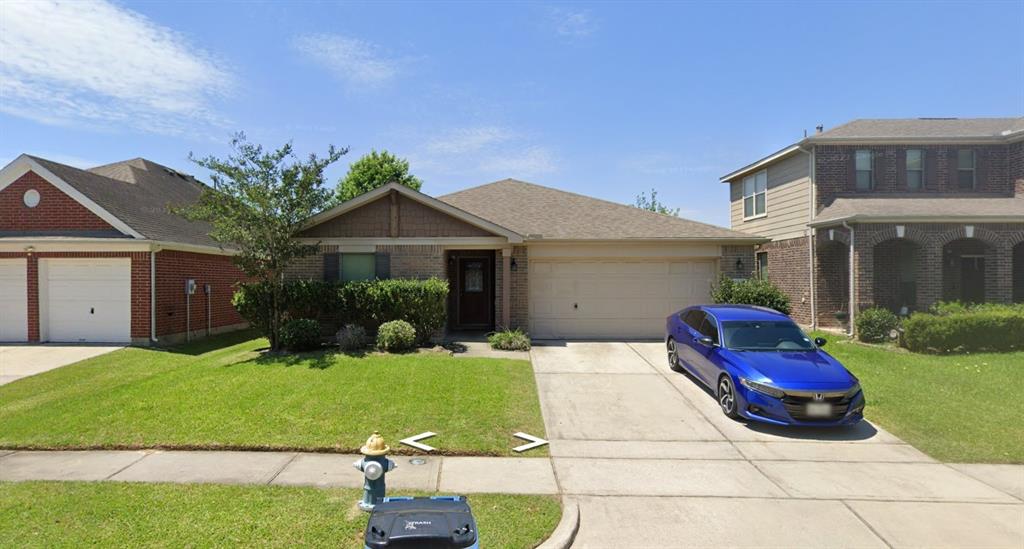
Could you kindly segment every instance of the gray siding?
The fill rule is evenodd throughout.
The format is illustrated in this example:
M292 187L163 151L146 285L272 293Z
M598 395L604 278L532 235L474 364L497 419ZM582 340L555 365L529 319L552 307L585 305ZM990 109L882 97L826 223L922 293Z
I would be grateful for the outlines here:
M767 166L768 180L766 202L766 216L743 221L742 178L730 183L731 219L731 228L737 230L770 238L775 241L804 236L810 213L810 190L809 161L806 154L800 153Z

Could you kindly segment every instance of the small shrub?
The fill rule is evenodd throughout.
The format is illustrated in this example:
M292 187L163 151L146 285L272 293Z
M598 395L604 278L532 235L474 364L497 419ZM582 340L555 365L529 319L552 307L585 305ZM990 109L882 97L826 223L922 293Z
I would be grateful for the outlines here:
M363 349L366 345L366 331L363 327L353 324L347 324L338 331L336 335L336 341L342 351L353 351Z
M887 309L879 307L874 307L863 311L856 317L855 321L857 338L861 341L875 343L886 341L889 337L890 332L899 326L899 319L894 313Z
M380 324L376 341L378 349L391 352L396 351L404 351L412 348L416 342L416 330L411 324L403 320L395 320Z
M293 352L298 352L312 350L316 349L320 347L320 326L319 322L313 319L302 319L295 319L285 322L281 329L281 343L284 348Z
M769 281L755 278L736 281L724 275L720 279L717 286L712 286L711 295L712 300L716 303L753 305L767 307L788 315L791 311L789 299L779 288Z
M491 347L498 350L525 351L530 350L531 344L529 336L519 328L512 330L504 330L495 332L488 335L488 341Z
M915 313L904 321L904 342L908 349L915 352L932 352L939 353L993 351L1001 352L1024 348L1024 308L1004 305L1005 306L969 308L967 312L954 312L942 315L923 313Z

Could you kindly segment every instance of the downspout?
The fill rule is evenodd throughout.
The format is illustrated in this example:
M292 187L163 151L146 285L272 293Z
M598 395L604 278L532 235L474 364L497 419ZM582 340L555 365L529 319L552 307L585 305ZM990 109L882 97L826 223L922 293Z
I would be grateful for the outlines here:
M156 305L156 259L157 247L153 246L150 253L150 288L151 292L150 299L150 341L154 344L158 343L158 339L156 333L156 313L155 309Z
M849 231L849 311L848 315L849 323L849 335L854 336L855 306L855 280L856 282L854 261L855 259L855 235L853 227L844 220L841 225Z

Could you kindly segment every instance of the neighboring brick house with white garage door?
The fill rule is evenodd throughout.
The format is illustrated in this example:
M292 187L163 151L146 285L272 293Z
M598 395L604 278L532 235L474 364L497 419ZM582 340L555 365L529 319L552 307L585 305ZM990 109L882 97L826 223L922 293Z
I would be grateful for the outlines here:
M497 327L523 328L534 338L609 339L663 337L666 316L690 304L708 302L710 288L722 271L734 277L753 267L753 245L767 241L761 237L511 179L507 179L435 198L396 184L381 187L313 217L299 236L303 241L319 245L319 254L294 262L290 277L338 280L396 277L442 277L450 281L448 331L491 330Z
M191 177L142 158L84 170L24 154L0 170L0 342L112 342L142 344L173 343L185 339L187 331L194 337L244 327L244 322L231 305L233 286L244 277L231 260L231 254L208 236L209 225L187 221L169 210L169 206L184 205L197 199L203 185ZM186 295L186 280L196 281L194 294Z

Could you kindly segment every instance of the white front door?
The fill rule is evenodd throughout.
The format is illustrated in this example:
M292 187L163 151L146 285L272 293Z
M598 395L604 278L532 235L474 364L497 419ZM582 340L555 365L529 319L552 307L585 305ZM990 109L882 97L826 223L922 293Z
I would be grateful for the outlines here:
M65 342L116 342L127 343L131 341L131 269L130 258L64 259L40 259L40 288L41 336L44 341Z
M24 258L14 258L10 259L0 259L0 342L24 342L28 340L27 319L27 284L26 273L27 263Z
M595 259L530 259L529 264L529 292L530 336L538 338L593 338L598 339L663 338L666 316L689 305L708 302L710 288L716 277L716 260L700 259Z

